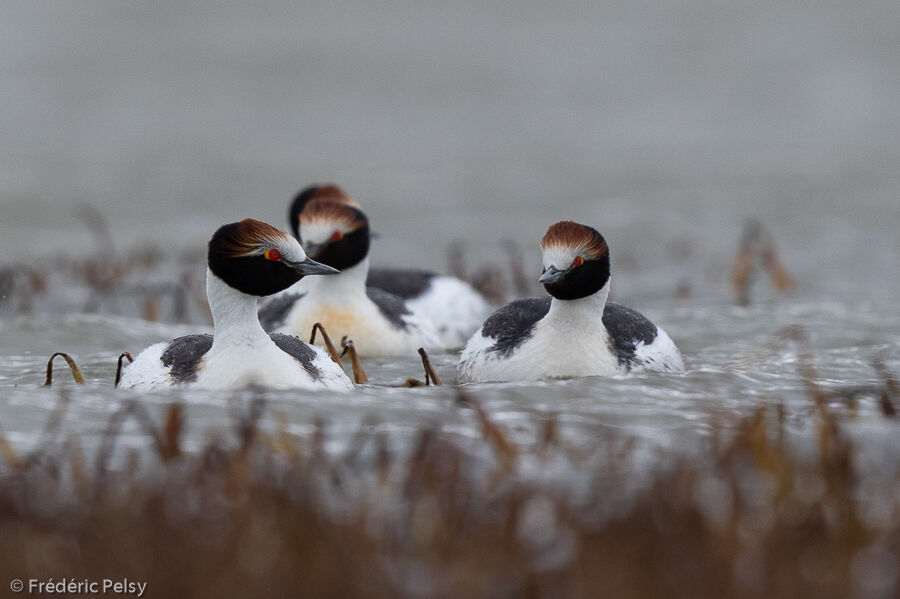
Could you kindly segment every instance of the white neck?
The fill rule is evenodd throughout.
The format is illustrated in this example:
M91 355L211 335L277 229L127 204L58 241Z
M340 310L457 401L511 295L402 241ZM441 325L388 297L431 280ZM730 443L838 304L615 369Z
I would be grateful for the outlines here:
M206 288L208 301L213 320L214 330L214 344L224 343L229 344L245 344L263 339L268 340L268 335L260 324L257 313L257 306L258 298L234 289L207 268Z
M349 298L366 294L366 281L369 269L369 258L367 255L363 260L351 267L341 270L339 274L309 277L310 280L306 287L321 297L331 297L337 300L345 300Z
M553 297L547 318L558 318L580 322L601 322L602 315L609 295L609 280L600 290L586 297L574 300L561 300Z

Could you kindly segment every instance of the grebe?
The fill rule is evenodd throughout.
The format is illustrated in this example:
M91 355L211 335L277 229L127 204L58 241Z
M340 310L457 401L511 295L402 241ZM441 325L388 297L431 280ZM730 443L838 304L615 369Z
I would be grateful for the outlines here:
M307 334L316 322L320 322L331 335L340 338L345 335L352 339L360 356L414 355L419 346L431 351L443 349L432 322L413 313L404 300L381 289L366 286L369 263L368 253L370 240L368 219L358 207L328 199L313 199L306 204L299 218L298 238L303 240L309 254L317 260L342 271L338 275L307 280L268 300L261 305L259 315L264 327L268 330L300 335Z
M119 387L149 389L175 384L189 384L196 387L221 389L260 385L268 387L349 390L353 385L340 366L333 362L323 351L292 336L266 333L257 318L257 299L289 287L306 275L338 273L335 269L311 260L295 238L267 224L251 218L219 227L209 243L206 288L215 334L188 335L147 347L124 371Z
M610 264L608 246L602 235L591 227L570 221L562 221L551 225L542 239L543 272L539 280L551 296L518 300L504 306L493 313L467 343L460 356L457 373L458 382L513 381L619 374L635 371L657 371L680 372L684 369L681 354L671 339L664 331L635 310L607 301L610 281Z
M439 337L440 343L445 349L460 349L491 312L491 307L485 298L468 283L458 278L421 269L393 268L371 268L366 279L366 286L381 289L404 300L408 309L413 313L433 323ZM327 199L355 207L360 207L353 198L337 185L331 183L309 186L298 193L290 205L288 217L294 235L300 240L300 216L308 202L315 199Z

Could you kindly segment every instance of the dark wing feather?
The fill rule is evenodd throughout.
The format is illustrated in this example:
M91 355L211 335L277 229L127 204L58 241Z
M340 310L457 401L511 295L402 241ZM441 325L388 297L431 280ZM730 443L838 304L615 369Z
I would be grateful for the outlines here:
M271 333L270 338L281 350L295 358L314 380L322 379L319 369L312 363L317 354L313 348L295 336L276 333Z
M481 330L482 335L496 340L490 350L500 354L505 357L509 355L530 337L535 324L548 313L551 302L551 297L547 296L540 298L531 298L516 300L495 311L483 324Z
M651 344L657 335L657 327L643 315L636 311L616 303L608 302L605 307L602 319L612 341L613 349L617 356L619 364L628 367L632 366L635 356L635 349L638 343Z
M399 329L407 329L409 325L404 321L403 316L411 314L404 301L399 297L383 290L373 287L367 287L366 291L369 299L373 301L379 309L382 314L390 321L392 325Z
M433 279L439 275L435 273L421 270L380 268L382 269L371 269L367 278L367 286L380 289L406 300L412 299L421 296L430 286Z
M177 338L171 341L161 356L162 363L169 368L169 374L175 383L180 383L192 382L196 380L201 360L211 347L213 342L212 334L194 334Z

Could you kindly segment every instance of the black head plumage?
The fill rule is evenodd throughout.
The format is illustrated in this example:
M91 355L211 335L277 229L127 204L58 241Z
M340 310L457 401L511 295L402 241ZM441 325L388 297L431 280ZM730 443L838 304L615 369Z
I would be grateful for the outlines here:
M337 228L334 233L339 233L338 238L332 238L319 243L308 242L305 247L311 258L341 271L360 263L368 254L371 239L368 219L360 209L352 205L337 202L330 199L320 199L316 198L308 203L301 217L302 225L320 222L333 223Z
M594 294L606 285L610 277L610 262L608 246L602 235L595 228L570 221L563 221L551 225L541 242L542 250L571 250L573 255L581 259L581 264L556 265L559 274L543 284L550 296L563 300L572 300L584 298Z
M251 219L224 225L218 229L209 242L208 251L208 264L211 271L223 281L233 288L250 295L261 296L271 295L289 287L301 279L302 275L295 269L280 261L266 259L263 253L266 248L276 247L290 239L285 233L265 223Z

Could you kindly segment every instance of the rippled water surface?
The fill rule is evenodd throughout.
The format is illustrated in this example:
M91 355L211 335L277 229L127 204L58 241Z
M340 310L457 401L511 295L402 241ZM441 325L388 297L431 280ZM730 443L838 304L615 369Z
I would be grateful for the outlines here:
M283 417L289 433L310 437L320 422L326 423L332 452L344 452L356 432L363 428L386 432L400 451L421 428L435 428L464 439L481 437L481 430L473 413L458 401L459 390L478 398L493 419L519 443L534 444L543 421L555 417L562 437L575 447L593 448L599 438L635 439L636 460L655 460L662 454L685 455L701 450L713 423L728 425L735 415L750 413L757 405L783 405L795 430L804 435L813 431L813 405L806 382L799 371L796 344L785 339L781 328L801 322L811 341L819 383L827 392L878 386L879 379L871 363L880 358L894 372L900 371L900 315L889 313L890 305L829 303L765 305L748 308L659 308L646 311L665 323L685 354L688 372L684 375L650 374L527 383L468 385L458 388L392 388L410 376L422 377L417 357L365 361L372 382L349 395L271 391L262 393L272 410L264 420L270 424ZM140 320L94 315L20 316L2 321L3 355L0 382L4 389L3 433L18 450L27 451L37 446L46 421L64 393L71 399L65 414L66 430L77 435L88 447L98 443L113 413L135 394L111 388L117 352L139 348L158 340L182 334L191 327L150 324ZM252 391L233 393L182 390L138 396L156 415L173 400L187 404L188 446L199 447L214 434L229 434L233 425L233 409L260 393ZM850 431L860 437L864 452L883 470L897 463L896 424L881 417L878 392L860 392L852 410L845 400L834 400L833 407L851 417ZM46 357L61 347L74 352L89 382L83 387L70 383L62 360L58 361L55 386L42 389ZM456 355L437 355L434 361L443 380L453 382ZM135 423L128 425L125 446L146 447L150 440ZM853 343L847 343L847 330L855 331Z
M196 13L174 3L125 7L114 1L25 3L2 9L0 67L11 94L0 95L0 263L10 273L0 307L0 433L20 452L34 448L63 391L69 396L64 429L89 445L97 443L111 415L131 394L111 388L117 354L208 327L201 307L190 297L180 314L162 291L155 322L147 322L146 288L203 279L203 245L218 224L251 215L283 227L286 202L299 187L313 181L338 180L362 203L378 233L372 262L445 269L448 243L459 240L470 272L488 263L508 270L505 239L517 243L527 277L539 276L538 240L550 222L570 217L597 226L611 243L614 299L641 310L665 328L686 355L686 375L648 375L464 387L517 442L531 443L544 419L555 417L566 440L587 447L599 438L636 437L639 460L655 460L660 454L701 451L711 424L750 411L760 402L785 405L791 426L809 431L810 395L798 368L797 346L782 330L798 324L806 334L819 384L828 391L860 389L854 406L835 400L870 459L897 465L896 423L881 419L873 360L900 374L900 170L900 62L900 10L895 2L821 3L814 10L683 0L661 7L640 2L522 7L513 14L498 3L323 7L231 4ZM472 411L460 405L455 388L390 388L422 372L417 356L365 362L372 383L347 396L268 391L270 426L281 412L291 433L312 435L318 421L327 422L331 451L341 451L362 425L387 432L398 448L422 427L437 427L463 439L482 435ZM736 307L728 274L745 218L759 218L774 235L780 258L798 284L791 294L777 294L760 273L748 307ZM229 405L254 395L179 391L140 397L157 412L174 400L187 405L188 441L194 445L231 429ZM84 258L123 256L150 247L159 257L131 270L126 287L92 297L76 264ZM72 353L84 368L89 384L76 388L59 369L55 387L40 388L47 356L60 349ZM456 356L434 355L440 376L452 383ZM122 443L144 448L150 441L132 421ZM39 279L34 295L23 292L29 268Z

